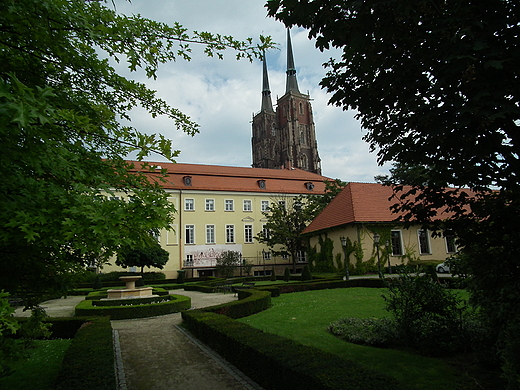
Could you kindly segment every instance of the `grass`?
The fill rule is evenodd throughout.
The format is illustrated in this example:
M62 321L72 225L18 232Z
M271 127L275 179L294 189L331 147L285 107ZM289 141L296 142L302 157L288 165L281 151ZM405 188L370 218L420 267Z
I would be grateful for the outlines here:
M23 359L15 363L13 368L14 372L10 375L0 379L0 389L19 390L53 390L56 376L60 368L65 352L69 347L72 340L68 339L59 339L55 340L36 340L34 343L35 348L28 350L29 355L27 359Z
M273 307L260 313L238 320L267 332L277 334L297 341L303 344L313 346L351 360L357 361L377 371L391 376L413 388L428 390L438 389L453 390L457 389L460 378L455 369L442 360L421 356L403 351L362 346L348 343L337 338L327 331L327 327L330 323L343 317L356 317L360 318L373 317L379 318L391 316L384 309L385 303L381 296L386 289L364 288L349 288L312 291L288 294L283 294L279 297L272 298Z

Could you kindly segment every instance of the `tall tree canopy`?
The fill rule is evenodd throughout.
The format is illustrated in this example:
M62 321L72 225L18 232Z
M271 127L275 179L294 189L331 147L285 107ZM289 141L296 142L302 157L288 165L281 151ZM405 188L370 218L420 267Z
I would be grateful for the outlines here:
M144 70L149 78L155 76L159 64L179 59L190 60L191 44L202 44L207 54L221 57L225 48L231 48L238 57L252 58L271 44L268 38L261 38L262 47L256 48L250 39L244 42L209 33L190 33L179 24L170 26L137 16L124 16L116 13L110 0L4 0L0 4L0 160L0 225L1 286L12 291L32 293L60 285L64 276L77 267L112 254L120 247L141 247L150 243L150 234L169 227L174 209L168 202L160 186L141 175L130 173L124 158L132 151L139 160L156 151L170 160L177 155L170 141L158 134L150 135L120 124L120 118L129 118L129 111L136 106L144 107L153 117L164 115L171 119L177 129L193 135L199 130L191 119L159 98L144 85L119 75L108 61L125 61L131 71ZM115 192L128 194L120 199L103 196Z
M326 63L329 70L321 84L332 96L329 102L347 109L355 109L367 133L365 138L377 154L379 163L394 162L398 164L394 182L399 201L395 209L408 212L408 219L435 226L437 210L448 209L454 216L436 227L456 231L464 256L464 263L469 274L472 297L480 306L503 359L503 368L512 388L520 388L520 256L520 181L520 2L511 0L378 0L368 1L346 0L270 0L267 5L270 14L290 25L298 25L307 28L321 50L333 47L342 49L342 58ZM413 188L407 193L400 192L402 184L412 184ZM479 195L473 196L464 188L475 190ZM411 183L401 182L406 177L413 179Z

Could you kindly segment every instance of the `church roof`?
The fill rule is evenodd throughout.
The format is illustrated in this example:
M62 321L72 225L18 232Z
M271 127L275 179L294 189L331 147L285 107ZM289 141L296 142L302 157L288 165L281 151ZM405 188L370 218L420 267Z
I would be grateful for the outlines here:
M157 174L151 172L150 177L157 176L157 182L166 189L177 190L246 192L252 192L272 194L322 194L325 189L324 180L329 182L330 178L296 168L272 169L194 164L177 163L147 162L152 166L157 166ZM159 181L159 169L165 169L167 173L166 182ZM138 171L146 172L146 169L139 169L141 162L131 161Z

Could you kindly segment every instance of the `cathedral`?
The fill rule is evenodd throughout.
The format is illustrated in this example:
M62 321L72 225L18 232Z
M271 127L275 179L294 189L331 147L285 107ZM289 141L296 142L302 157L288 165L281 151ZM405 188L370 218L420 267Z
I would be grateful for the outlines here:
M286 90L284 95L278 98L275 111L272 103L265 55L263 61L263 81L261 109L253 118L252 125L252 146L253 168L279 169L293 167L321 175L321 167L318 152L310 96L299 91L296 75L290 33L288 29L287 34L287 53Z

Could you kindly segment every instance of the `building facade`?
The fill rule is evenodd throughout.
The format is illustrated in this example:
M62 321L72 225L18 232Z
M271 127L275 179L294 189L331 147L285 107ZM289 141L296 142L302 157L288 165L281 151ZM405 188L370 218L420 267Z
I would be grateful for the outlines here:
M286 88L285 94L277 100L276 111L273 107L266 63L265 55L263 61L263 81L261 110L253 116L252 127L252 166L256 168L279 169L283 167L291 166L321 175L321 161L319 157L310 96L300 92L298 86L289 29L287 35L287 55Z
M169 261L163 271L168 278L177 278L177 270L186 270L186 277L216 276L215 268L217 255L225 251L237 251L241 253L244 260L253 265L250 275L268 275L274 272L281 275L285 268L292 266L292 259L272 256L267 246L258 242L254 237L261 231L266 220L263 214L273 202L286 202L299 195L322 194L325 188L324 181L330 179L313 173L294 168L277 170L190 164L150 163L160 169L166 169L166 182L160 182L177 211L174 222L170 230L163 230L158 238L162 247L169 252ZM103 272L123 269L114 266L104 267ZM306 263L306 259L303 255L298 260L301 269ZM237 274L243 271L238 269Z
M303 232L309 237L310 245L320 252L320 243L327 239L331 239L333 246L332 258L344 260L344 251L342 246L341 237L347 238L352 243L357 243L362 251L357 254L365 261L378 261L377 251L383 266L406 264L410 261L418 262L423 261L442 262L457 252L454 237L448 234L441 236L433 236L431 232L418 225L405 228L403 224L396 221L400 216L391 211L391 207L396 201L391 199L393 192L392 188L374 183L349 183L311 223ZM376 232L379 236L379 243L375 243L374 236ZM353 253L349 261L352 265L356 260ZM448 216L441 211L439 217Z

